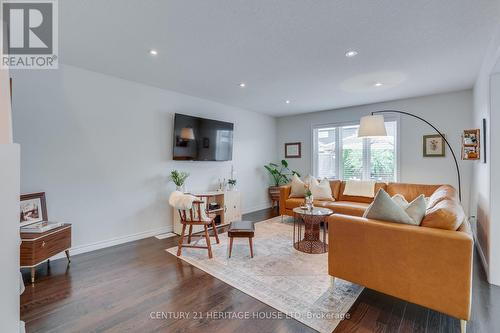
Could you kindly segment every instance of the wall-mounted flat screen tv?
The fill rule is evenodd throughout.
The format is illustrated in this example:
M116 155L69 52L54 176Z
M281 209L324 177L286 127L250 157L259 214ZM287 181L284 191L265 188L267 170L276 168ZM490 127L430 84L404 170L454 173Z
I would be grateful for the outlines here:
M227 161L232 160L233 140L233 132L234 124L220 121L185 115L176 113L174 121L173 156L173 160L210 161Z

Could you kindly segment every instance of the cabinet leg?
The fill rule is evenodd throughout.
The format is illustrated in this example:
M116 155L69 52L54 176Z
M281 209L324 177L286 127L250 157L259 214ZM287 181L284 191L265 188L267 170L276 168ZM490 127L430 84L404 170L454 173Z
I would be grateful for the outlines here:
M65 253L69 264L70 262L71 264L70 253L69 255L69 250L66 250Z
M335 287L335 277L331 276L330 277L330 288L333 290Z
M33 267L31 269L31 283L34 284L35 280L35 275L36 269L37 268Z

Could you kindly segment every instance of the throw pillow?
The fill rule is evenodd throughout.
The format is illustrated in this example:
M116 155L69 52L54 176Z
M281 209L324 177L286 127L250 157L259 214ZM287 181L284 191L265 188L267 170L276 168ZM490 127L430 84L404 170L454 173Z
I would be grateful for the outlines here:
M460 228L462 224L466 219L466 217L462 207L457 201L453 200L446 199L439 202L433 207L427 210L426 214L422 222L422 226L427 227L436 228L455 231Z
M295 174L292 176L291 183L291 191L289 197L292 198L303 198L305 195L305 186L304 188L305 183L296 175Z
M347 180L344 188L343 195L348 196L357 196L364 197L373 198L375 194L375 186L376 182L371 180L367 181Z
M419 225L424 217L426 212L427 203L423 194L414 199L410 204L402 194L397 194L392 197L393 201L397 204Z
M415 220L401 207L389 196L385 190L381 189L376 195L372 204L368 207L363 216L367 218L397 223L407 224L414 225L419 225L420 221ZM414 204L411 206L419 206L418 204ZM425 213L425 206L422 207Z
M306 176L303 181L296 175L294 174L291 179L291 191L289 197L292 198L304 198L305 196L305 185L308 184L310 185L316 183L317 185L317 180L313 177L310 175Z
M310 188L313 196L315 200L334 200L329 180L325 178L318 183L315 178L311 183Z
M415 198L411 203L410 202L405 210L405 212L415 221L416 225L420 225L426 213L426 204L425 197L423 194Z
M407 208L409 204L405 197L403 195L399 194L395 194L392 198L396 204L397 203L401 208L405 209Z

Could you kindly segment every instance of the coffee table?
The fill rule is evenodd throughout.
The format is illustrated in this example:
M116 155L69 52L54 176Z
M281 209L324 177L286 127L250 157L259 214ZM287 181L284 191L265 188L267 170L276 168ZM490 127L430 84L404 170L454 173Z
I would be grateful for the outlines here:
M294 215L294 221L293 244L294 248L302 252L312 254L319 254L328 252L328 248L326 240L327 228L326 218L334 213L331 209L325 208L319 208L315 207L309 210L309 209L298 207L293 209ZM322 240L320 239L321 229L321 222L324 222L324 226L322 234ZM302 236L302 224L304 227L303 239Z

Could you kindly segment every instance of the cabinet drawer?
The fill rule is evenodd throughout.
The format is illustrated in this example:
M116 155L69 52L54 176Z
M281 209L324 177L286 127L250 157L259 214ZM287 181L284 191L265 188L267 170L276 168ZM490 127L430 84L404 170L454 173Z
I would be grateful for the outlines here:
M71 227L67 227L60 230L42 235L38 238L27 240L23 239L20 251L20 266L33 266L71 247Z

